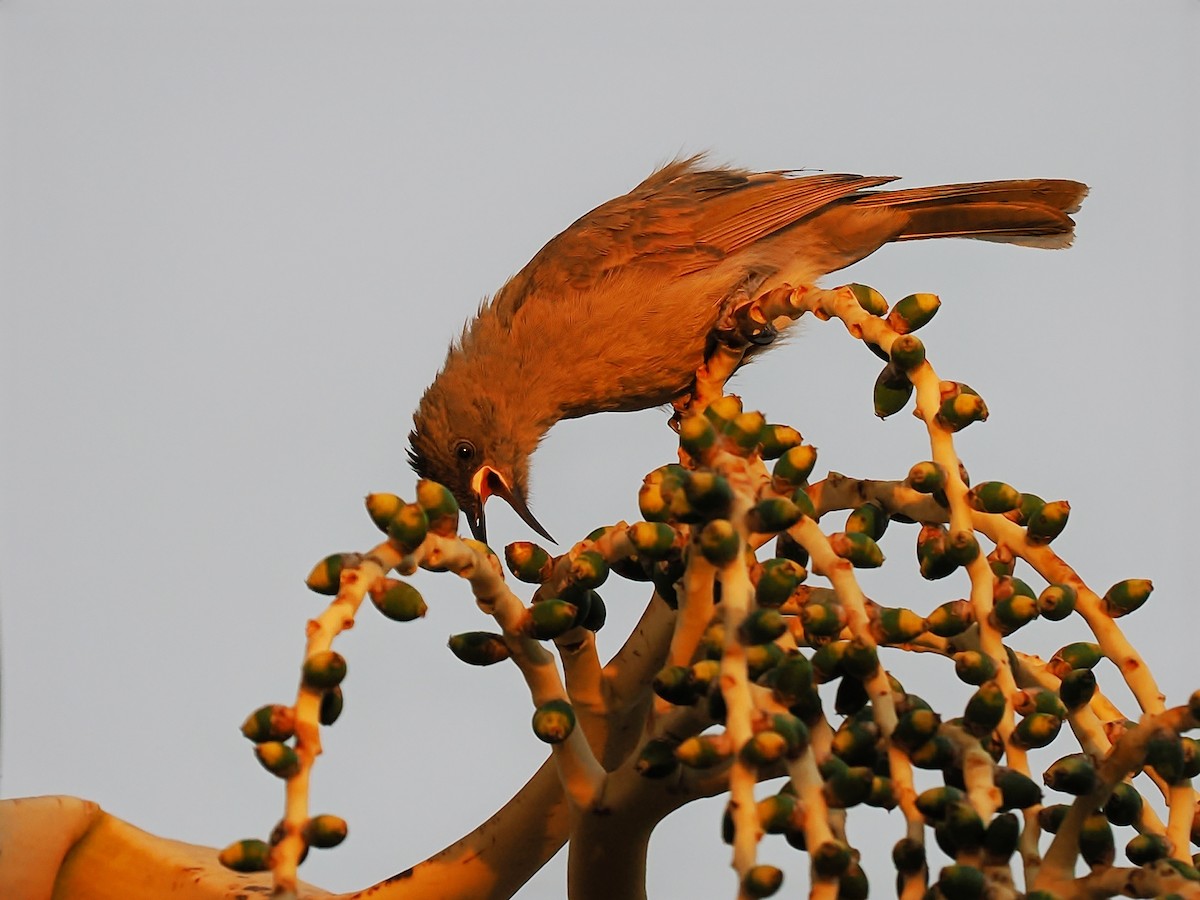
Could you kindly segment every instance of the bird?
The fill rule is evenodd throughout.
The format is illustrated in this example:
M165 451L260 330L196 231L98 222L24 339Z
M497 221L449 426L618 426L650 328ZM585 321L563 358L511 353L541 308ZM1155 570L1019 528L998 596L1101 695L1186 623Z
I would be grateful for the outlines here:
M529 508L530 458L550 428L562 420L608 411L635 411L677 402L692 390L695 374L719 339L718 324L737 298L756 297L781 286L802 287L864 258L886 243L944 237L969 238L1047 248L1068 247L1087 185L1066 179L1003 180L878 191L897 178L789 170L757 171L707 163L703 155L676 159L656 169L630 192L600 205L557 234L480 308L451 345L442 367L418 404L409 438L409 462L418 475L444 484L454 495L476 539L486 543L485 501L499 495L535 533L554 541ZM747 358L767 347L751 346Z

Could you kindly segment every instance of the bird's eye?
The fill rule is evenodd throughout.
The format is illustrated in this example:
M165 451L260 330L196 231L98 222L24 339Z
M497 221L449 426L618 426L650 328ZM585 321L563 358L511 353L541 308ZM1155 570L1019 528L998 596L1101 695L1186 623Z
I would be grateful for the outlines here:
M457 459L460 463L469 463L475 458L476 452L476 447L469 441L465 440L461 440L454 446L454 452Z

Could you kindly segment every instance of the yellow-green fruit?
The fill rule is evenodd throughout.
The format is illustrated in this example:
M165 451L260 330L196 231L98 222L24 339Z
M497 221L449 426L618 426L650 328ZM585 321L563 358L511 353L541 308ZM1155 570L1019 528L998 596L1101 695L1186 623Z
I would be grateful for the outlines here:
M765 673L779 664L784 658L784 651L775 643L749 645L745 649L745 654L750 680L756 680Z
M839 603L832 601L817 601L811 600L801 608L801 622L807 635L814 637L830 637L838 635L846 625L847 619L844 607Z
M833 878L838 878L846 872L853 860L850 849L847 845L840 842L831 840L823 843L811 853L811 861L814 873L820 878L828 879Z
M913 640L928 629L926 620L911 610L904 608L890 608L884 607L878 609L873 625L873 636L881 643L902 644Z
M978 651L969 650L956 653L954 657L956 674L965 684L980 685L996 677L998 666L992 658Z
M782 493L801 485L806 481L814 468L817 456L817 450L810 445L801 445L792 448L783 453L776 462L772 474L772 484Z
M305 840L310 846L321 849L327 849L338 846L346 837L348 833L348 826L345 820L338 816L327 814L323 814L308 819L303 827L302 834Z
M759 864L752 867L747 871L742 881L742 890L746 896L754 898L764 898L772 896L776 893L782 884L783 878L783 872L775 866Z
M1006 700L1003 691L995 681L987 681L982 684L968 701L964 714L964 725L969 732L977 736L986 735L995 729L1000 723L1006 708Z
M704 461L709 457L716 444L718 433L711 419L701 413L685 417L680 423L679 429L680 445L688 455L699 461Z
M368 513L372 520L382 532L387 533L389 524L405 503L399 496L389 493L373 493L366 496L365 503Z
M677 769L679 764L674 752L675 748L674 742L664 739L650 739L642 748L635 763L635 771L644 777L655 779L667 777Z
M258 708L248 716L241 727L243 735L254 743L270 741L286 741L294 735L295 717L294 708L278 704L269 704Z
M887 322L894 330L903 335L919 329L928 323L936 314L941 304L940 297L931 293L915 293L906 296L897 302L887 316Z
M778 610L770 608L758 608L750 612L740 625L738 635L743 644L762 644L775 640L787 631L787 625L783 617Z
M678 533L666 523L643 521L630 526L626 532L628 538L640 556L656 561L665 558L673 546Z
M972 508L979 511L996 514L1002 514L1020 508L1021 494L1014 488L1004 482L994 481L988 481L977 485L971 488L967 495L967 501Z
M1037 495L1030 493L1022 493L1020 507L1004 514L1009 519L1022 526L1026 526L1033 515L1045 506L1045 501Z
M1110 824L1101 813L1094 813L1085 818L1079 832L1078 845L1080 855L1088 865L1094 868L1111 866L1115 858L1115 842Z
M575 714L571 705L566 700L553 700L539 706L535 712L532 721L533 732L538 739L550 744L560 743L568 738L574 729L576 722Z
M1042 617L1050 621L1060 621L1068 617L1075 609L1077 601L1077 591L1072 587L1065 584L1051 584L1041 592L1037 599L1038 610Z
M304 686L316 690L325 690L339 685L347 673L346 661L342 655L334 651L320 651L309 656L304 662L302 669L302 678Z
M381 580L372 586L369 593L374 606L388 618L396 621L407 622L423 617L427 611L427 606L420 592L410 584L396 579L387 578Z
M779 834L784 832L788 826L796 806L796 798L790 794L778 793L769 796L758 802L756 808L760 825L766 834Z
M830 536L830 545L835 554L848 561L856 568L875 568L882 565L884 561L884 555L876 542L868 534L841 532Z
M1058 734L1062 726L1062 719L1049 713L1037 712L1026 716L1014 728L1011 738L1018 746L1027 749L1035 749L1047 746Z
M550 576L552 559L547 551L535 543L527 541L512 542L505 547L505 561L511 573L520 581L532 584L541 584Z
M761 500L747 513L746 524L749 531L764 534L774 534L787 529L800 520L803 514L801 508L787 498L774 497Z
M452 635L448 642L448 647L457 658L470 665L485 666L494 664L510 657L512 653L501 635L482 631L476 631Z
M1050 789L1078 796L1089 793L1095 786L1097 781L1096 771L1091 762L1083 753L1069 755L1058 760L1044 772L1043 781Z
M1103 650L1097 642L1079 641L1064 646L1055 653L1047 665L1048 670L1056 677L1063 678L1073 669L1090 669L1096 666L1104 657Z
M337 594L340 588L340 579L342 571L357 566L361 560L361 556L353 553L338 553L326 557L314 566L306 579L306 585L310 590L323 595L332 596Z
M873 402L875 415L883 420L903 409L913 394L913 386L910 380L889 363L876 379L873 390Z
M755 600L761 607L776 608L783 604L807 575L803 568L791 560L780 558L766 560L761 566L755 592Z
M691 737L679 744L675 751L675 756L683 765L701 769L713 767L729 759L732 754L731 745L727 735L700 735Z
M943 526L931 523L922 526L917 537L917 557L921 576L928 580L937 580L949 576L959 567L947 551L948 547L948 532Z
M1113 585L1105 594L1103 598L1104 608L1112 618L1116 618L1132 612L1141 607L1149 597L1153 589L1152 581L1145 579L1128 579Z
M718 473L706 470L692 472L684 485L683 491L676 493L672 499L671 512L677 518L683 521L694 522L727 515L733 500L733 492L728 480Z
M1001 810L1022 809L1041 803L1043 793L1040 787L1030 778L1018 770L998 765L994 772L994 783L1001 792Z
M224 866L236 872L243 873L252 873L266 871L269 867L270 846L267 842L256 839L247 839L232 843L218 853L218 861Z
M663 667L652 679L651 687L658 696L670 703L676 705L691 705L697 698L697 689L692 679L689 667L674 665Z
M577 605L558 598L552 598L533 604L529 608L529 632L536 640L550 640L561 635L576 625L579 609Z
M944 489L946 482L946 471L940 464L930 461L923 461L912 466L906 478L906 483L917 492L925 494L932 494Z
M743 746L741 753L742 758L747 765L757 767L767 765L782 759L787 753L788 748L786 739L778 733L770 730L755 733Z
M888 515L880 504L870 501L858 507L849 514L844 531L851 533L862 533L877 541L882 538L890 521Z
M918 708L910 710L900 716L893 734L893 742L902 749L910 753L927 744L934 738L941 723L940 715L931 710Z
M404 553L410 553L417 549L425 540L429 530L429 520L425 511L419 504L411 503L401 507L390 521L387 530L390 540Z
M1068 521L1070 510L1070 504L1066 501L1056 501L1045 504L1029 517L1027 527L1027 538L1031 543L1040 544L1048 544L1062 532Z
M573 582L578 586L589 589L597 588L605 582L609 574L609 566L602 554L594 550L584 550L577 554L571 563L571 574Z
M719 675L720 669L720 661L712 659L701 659L692 665L689 670L691 682L697 694L706 694Z
M760 456L765 460L776 460L789 450L799 446L802 440L801 434L795 429L790 426L778 424L768 424L762 430L759 437L760 441Z
M255 748L255 753L260 763L265 769L278 777L285 779L290 778L298 772L300 767L300 761L294 749L286 744L276 741L259 743Z
M1143 805L1143 800L1138 790L1131 784L1127 782L1120 782L1113 787L1112 793L1103 808L1104 814L1113 825L1120 826L1126 826L1134 824L1140 818Z
M718 429L722 429L742 412L742 404L740 399L735 395L726 394L712 401L704 410L704 415L710 419Z
M739 414L732 419L726 426L724 432L730 443L730 448L733 452L748 456L758 447L761 434L765 426L765 420L761 412L752 411Z
M1143 866L1165 858L1170 855L1171 843L1163 836L1152 833L1144 833L1136 836L1127 843L1125 850L1126 857L1136 866Z
M1059 690L1059 695L1062 702L1068 710L1073 711L1077 710L1088 704L1094 695L1097 685L1094 672L1089 669L1072 669L1061 679Z
M969 601L962 599L945 602L932 612L926 619L928 630L939 637L954 637L966 631L974 621L974 614L973 609Z
M945 900L982 900L986 887L986 878L981 870L973 866L956 864L942 868L936 886Z
M892 862L901 876L918 873L925 867L926 859L924 844L906 837L899 840L894 846L892 852Z
M889 354L891 362L899 369L906 372L913 370L924 362L926 358L926 351L923 342L914 335L902 335L893 342Z
M936 419L949 431L956 432L961 430L976 421L985 421L988 417L988 409L982 398L976 394L963 392L948 398L941 403Z
M847 286L854 296L861 308L872 315L882 317L888 315L888 303L881 293L869 286L858 283L852 283Z
M417 502L428 517L428 529L436 534L447 537L455 535L458 529L459 511L458 504L453 495L445 486L428 479L422 479L417 482L416 493Z
M344 706L344 696L340 686L326 690L322 694L319 709L318 720L321 725L330 726L334 724L340 716Z
M717 566L724 566L736 559L741 547L741 540L732 523L725 519L714 519L705 525L699 536L699 544L700 550L705 559Z

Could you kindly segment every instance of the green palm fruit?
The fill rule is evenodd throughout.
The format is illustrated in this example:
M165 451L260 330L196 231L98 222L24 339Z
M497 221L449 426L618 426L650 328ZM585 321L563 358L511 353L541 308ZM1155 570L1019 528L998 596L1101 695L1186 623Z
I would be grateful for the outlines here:
M879 730L873 721L854 718L847 718L834 734L831 746L832 753L849 765L873 765L878 755Z
M846 809L863 803L870 795L873 781L875 776L873 771L866 767L848 767L835 757L829 757L838 763L839 767L827 775L823 790L828 805L833 808Z
M983 847L989 865L1005 865L1018 847L1021 829L1017 816L1009 811L997 815L988 823L983 839Z
M972 852L977 850L982 846L985 835L985 824L977 812L965 801L949 803L946 809L944 821L958 850Z
M874 673L878 665L878 655L876 647L862 638L856 636L846 645L841 662L842 668L845 673L856 678L864 678Z
M937 421L949 431L956 432L961 430L976 421L986 421L989 414L986 404L978 394L963 392L943 400L937 415Z
M736 559L741 548L741 539L732 523L725 519L714 519L706 524L700 533L698 541L701 553L713 565L724 566Z
M260 707L250 714L241 726L241 733L254 743L286 741L294 735L295 721L295 712L293 707L276 704L268 704Z
M926 360L926 350L922 341L914 335L902 335L893 342L889 353L890 361L898 369L905 372L909 372L921 365Z
M857 861L852 860L851 864L843 875L839 878L837 900L865 900L869 895L869 882L865 873Z
M764 730L754 734L746 741L741 750L741 758L748 765L752 767L759 767L768 765L784 758L787 754L787 741L783 736L772 730Z
M784 652L775 642L745 646L745 654L750 680L756 680L784 660Z
M796 806L796 799L793 795L785 793L778 793L769 796L758 802L756 808L760 825L766 834L782 834L787 830Z
M716 660L720 660L724 652L725 630L723 623L718 619L710 623L701 636L699 650L704 658Z
M581 611L576 618L576 625L589 631L598 632L605 625L607 614L607 608L601 596L593 590L588 590L583 596L587 602L581 602Z
M959 679L965 683L973 685L980 685L996 677L998 665L987 655L975 650L969 650L954 654L955 670Z
M890 811L898 805L898 800L895 794L892 778L885 776L875 775L872 780L870 793L864 802L870 806Z
M1083 753L1062 757L1050 766L1043 775L1043 781L1046 786L1054 790L1078 796L1090 792L1096 784L1097 774L1091 762Z
M913 293L896 302L887 316L887 323L898 333L904 335L920 329L932 319L940 307L941 302L937 295L929 293Z
M269 867L270 846L267 842L256 839L247 839L232 843L221 851L218 856L218 861L227 868L240 873L251 873L267 871Z
M728 515L733 499L732 488L726 478L718 473L706 470L692 472L681 492L677 492L672 499L671 509L683 521L702 521ZM686 499L686 508L677 502L681 497Z
M378 580L370 589L369 594L374 605L384 616L395 621L407 622L423 617L427 611L427 606L420 592L413 586L397 579L386 578Z
M718 435L717 429L710 418L702 414L695 414L683 418L679 424L679 433L680 445L685 452L694 459L701 462L709 460L716 446Z
M389 520L386 531L392 543L404 554L412 553L424 542L430 529L429 516L419 503L409 503L403 505ZM457 519L454 519L454 529L457 529Z
M792 560L779 558L766 560L761 566L755 592L755 598L758 605L767 608L776 608L782 605L791 595L796 588L807 576L807 572Z
M1009 548L1003 544L998 544L986 558L994 576L998 577L1007 576L1012 576L1015 570L1015 558Z
M1152 581L1145 579L1129 579L1120 582L1110 587L1103 597L1103 604L1106 611L1114 619L1137 610L1146 602L1153 588Z
M389 525L396 515L405 504L401 498L391 493L371 493L365 497L365 504L369 515L374 523L382 532L387 533Z
M814 687L801 694L788 704L788 711L799 718L809 726L813 726L824 716L821 698L818 690Z
M779 534L775 544L774 553L776 557L789 559L803 567L807 566L810 560L807 550L789 534L785 532Z
M712 401L704 410L704 415L710 419L716 428L723 430L726 425L733 421L736 416L741 414L743 407L740 399L736 395L726 394Z
M1112 865L1115 858L1115 842L1110 824L1101 813L1093 813L1085 818L1080 830L1078 842L1079 853L1086 863L1093 868Z
M303 826L302 835L307 844L318 849L328 849L338 846L346 837L348 833L348 826L345 820L338 816L327 814L322 814L308 819Z
M1056 834L1070 809L1070 804L1053 804L1041 808L1036 815L1040 829L1047 833Z
M1126 857L1136 866L1146 865L1169 856L1171 847L1170 842L1163 836L1151 833L1144 833L1136 836L1127 843L1125 850Z
M835 696L834 709L839 715L848 716L854 714L865 707L870 698L863 684L858 678L850 677L845 677L839 683Z
M760 433L760 456L765 460L772 460L780 458L783 454L801 444L802 437L798 431L790 426L778 424L767 424Z
M746 525L749 531L762 534L773 534L786 530L799 521L804 514L803 510L790 499L782 497L769 497L759 501L747 514Z
M571 562L571 578L575 585L589 589L593 589L603 584L609 575L609 566L602 554L594 550L583 550L577 554Z
M1037 601L1039 613L1049 621L1060 621L1066 618L1074 611L1077 600L1077 593L1075 589L1065 584L1051 584L1041 592Z
M948 531L942 526L934 524L925 524L919 531L917 541L917 556L921 576L928 580L939 580L952 574L958 567L947 551Z
M334 651L320 651L309 656L304 662L302 669L302 681L306 687L316 690L322 690L334 687L340 684L347 672L347 666L344 657Z
M773 641L783 635L787 630L787 623L777 609L758 608L751 611L740 625L738 635L743 644L761 644Z
M981 550L977 539L971 530L954 530L947 535L945 545L945 552L949 561L957 566L967 565L974 561L980 554Z
M648 741L642 748L635 763L635 770L644 777L655 779L667 777L677 770L679 763L675 755L675 743L669 740L656 738Z
M728 737L724 734L714 735L703 734L691 737L685 740L676 747L675 754L678 761L687 767L702 769L714 767L728 760L732 754L732 748Z
M995 481L981 483L971 488L967 495L967 501L971 508L983 512L995 514L1003 514L1019 508L1021 501L1021 494L1013 487L1003 482Z
M800 609L800 618L806 635L813 639L827 638L839 635L846 624L847 619L844 607L836 601L819 601L811 600Z
M808 658L797 652L785 656L772 671L771 685L775 698L785 705L789 705L797 699L811 690L813 686L813 670Z
M1069 711L1073 712L1087 705L1095 694L1097 684L1094 672L1088 669L1073 669L1062 678L1059 689L1059 696L1063 704Z
M944 770L954 762L955 752L952 742L947 737L937 734L920 746L910 752L909 756L912 763L916 767L928 770Z
M906 483L914 490L923 494L933 494L944 490L946 484L947 476L945 469L938 463L930 461L921 461L912 466L906 478Z
M976 736L988 734L999 725L1006 708L1006 700L1003 691L995 681L985 681L968 700L964 714L964 726L968 732Z
M685 666L671 665L663 668L654 677L651 684L652 688L657 695L668 702L677 705L690 705L696 701L698 694L695 684L692 679L690 668Z
M1065 528L1069 518L1070 506L1067 501L1054 501L1045 504L1029 516L1027 527L1027 539L1032 543L1041 545L1048 544L1056 538Z
M974 622L974 611L969 601L964 599L945 602L935 609L926 619L928 630L937 636L948 638L957 636L967 630Z
M1041 788L1029 777L1017 770L1009 767L997 766L994 773L994 782L1002 794L1001 810L1024 809L1039 804L1043 795Z
M661 522L642 521L628 527L626 535L640 557L655 561L665 559L675 544L677 533L671 526Z
M460 660L470 665L485 666L494 664L510 657L511 651L501 635L482 631L476 631L452 635L448 642L449 649Z
M913 385L907 376L889 361L876 379L873 390L873 403L875 415L881 419L885 419L903 409L907 404L913 393Z
M900 876L918 873L926 866L925 848L923 844L912 839L906 837L899 840L894 846L892 852L892 861Z
M1185 752L1179 736L1166 727L1155 732L1148 741L1146 751L1146 764L1150 766L1169 784L1178 784L1185 781Z
M536 737L545 743L556 744L565 741L574 730L576 723L575 712L567 700L557 699L549 701L538 706L532 718L532 728Z
M893 743L910 754L933 739L941 722L940 715L929 709L915 708L903 713L899 718L892 737Z
M888 314L888 305L886 299L876 290L869 286L857 283L852 283L847 286L863 309L870 314L880 318Z
M706 694L717 679L720 672L720 661L711 659L702 659L692 665L689 670L689 677L697 696Z
M321 725L330 726L334 724L340 716L344 705L344 697L340 686L322 692L318 715L318 720Z
M1045 506L1046 500L1035 494L1023 492L1021 496L1021 502L1018 508L1003 515L1020 526L1027 526L1031 517Z
M942 786L928 789L919 794L916 799L917 809L931 822L943 819L950 805L959 802L964 801L966 796L962 790L948 786Z
M1091 669L1104 658L1104 654L1099 644L1093 642L1079 641L1064 646L1055 653L1047 665L1048 670L1057 677L1062 678L1075 669Z
M525 583L536 584L544 583L550 577L553 559L546 550L534 543L525 541L511 543L505 547L505 558L508 569L517 579Z
M872 500L858 507L849 514L845 528L846 533L860 533L865 534L873 540L877 541L882 537L886 530L890 520L887 514L881 505Z
M1188 737L1180 737L1184 757L1183 770L1183 777L1190 780L1200 774L1200 740Z
M756 450L760 441L760 436L766 424L761 412L752 411L739 414L726 424L723 435L729 440L731 451L740 455L747 456Z
M830 544L835 554L849 561L854 568L875 568L881 566L884 561L884 555L876 542L866 534L856 533L839 532L829 536Z
M280 778L287 779L293 777L300 770L300 760L292 746L276 741L258 743L255 748L255 754L261 765L269 772Z
M1056 738L1062 726L1062 719L1055 715L1049 713L1035 712L1023 718L1014 728L1011 738L1018 746L1027 749L1033 749L1045 747Z
M754 898L764 898L772 896L778 891L783 881L783 873L778 867L760 864L751 867L744 875L742 881L742 891L746 896Z
M427 479L420 479L416 487L416 501L428 518L428 530L445 538L457 534L459 515L458 504L450 490L437 482Z
M955 864L942 868L936 886L946 900L980 900L984 895L986 884L984 873L979 869L973 866Z
M775 463L772 474L772 486L782 494L805 484L814 467L817 456L816 448L804 444L789 449L782 454Z
M872 624L872 633L877 642L888 644L904 644L917 638L927 630L927 621L911 610L904 608L879 607Z
M813 519L817 518L815 506L805 487L801 486L796 488L790 497L791 501L800 511L802 516L806 516Z
M311 590L322 595L333 596L339 592L340 586L340 577L343 570L356 567L361 560L361 555L353 553L339 553L327 556L315 565L306 579L306 586Z
M1105 815L1113 825L1120 826L1132 825L1139 820L1142 811L1143 801L1141 794L1130 782L1120 782L1114 786L1112 792L1102 809Z
M528 616L527 633L537 640L552 640L576 626L580 609L578 605L559 598L551 598L532 604L527 610Z

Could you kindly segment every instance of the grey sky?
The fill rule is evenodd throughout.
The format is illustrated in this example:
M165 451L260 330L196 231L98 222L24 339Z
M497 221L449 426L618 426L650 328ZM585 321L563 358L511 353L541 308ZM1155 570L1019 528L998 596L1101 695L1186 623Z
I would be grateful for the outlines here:
M887 248L842 278L869 282L894 299L917 289L940 293L945 305L925 340L940 375L970 383L988 399L992 420L963 434L959 449L976 480L999 478L1074 506L1061 551L1096 589L1128 576L1154 578L1151 605L1123 623L1174 701L1197 687L1190 529L1196 504L1193 346L1198 314L1189 263L1196 251L1200 3L1187 2L655 4L111 3L8 1L0 5L0 633L3 643L2 795L77 794L150 831L211 846L269 830L282 810L282 787L259 769L236 727L253 706L293 696L305 620L321 603L300 584L310 565L329 551L366 548L376 535L360 504L368 490L413 491L403 453L412 410L466 316L556 232L682 150L760 168L803 167L905 176L904 185L1023 176L1075 177L1092 185L1073 250L1061 254L952 241ZM437 851L505 802L544 756L528 727L529 700L513 667L467 670L443 648L447 634L488 626L458 582L420 577L431 608L425 621L399 627L368 610L337 646L349 657L348 704L314 776L314 807L347 817L352 836L339 850L312 855L303 876L331 888L363 887ZM876 361L831 325L813 324L736 381L748 404L797 427L822 450L820 469L895 478L928 452L908 415L880 424L869 412ZM551 531L569 543L601 524L634 518L641 475L670 458L672 439L660 411L563 423L541 447L534 471L534 510ZM733 887L716 804L699 804L665 823L651 846L651 893L660 898ZM911 577L913 531L894 527L883 544L893 561L865 583L877 600L927 610L964 588ZM852 811L849 837L866 849L877 895L891 893L887 849L901 834L900 818ZM899 678L953 706L968 695L936 659L896 659ZM605 656L617 647L644 603L639 591L609 588ZM1016 643L1042 654L1085 635L1075 623L1036 624ZM511 513L489 508L495 546L530 536ZM801 880L807 859L773 840L759 854ZM552 864L521 897L562 897L562 865ZM1064 735L1040 762L1070 751Z

